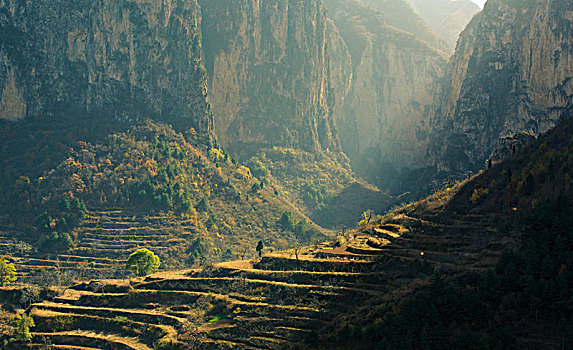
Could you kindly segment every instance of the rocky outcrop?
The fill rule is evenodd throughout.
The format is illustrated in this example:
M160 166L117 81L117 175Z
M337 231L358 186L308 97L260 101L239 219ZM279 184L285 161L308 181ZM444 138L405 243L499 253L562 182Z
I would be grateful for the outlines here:
M212 127L212 116L206 99L207 91L206 73L201 61L200 33L201 15L196 0L100 0L96 1L76 0L48 0L32 1L0 0L0 118L14 120L30 117L48 117L60 114L110 115L125 119L152 117L170 122L184 129L195 128L199 133L210 134Z
M431 30L446 41L449 49L453 54L460 34L466 27L475 14L479 12L480 8L473 2L469 0L402 0L408 3L417 14L421 17Z
M481 14L476 15L462 35L448 69L442 94L437 103L438 107L432 120L433 127L430 162L438 165L438 170L451 173L482 168L485 160L491 153L499 137L530 129L536 134L544 132L556 124L573 104L573 46L570 41L573 34L573 3L569 1L540 0L532 1L511 1L489 0Z
M385 183L378 178L383 168L400 169L406 167L414 167L426 157L418 149L425 149L429 141L429 126L427 122L434 98L434 93L439 87L439 79L443 76L447 63L443 53L411 33L393 27L386 24L382 13L352 1L342 0L326 0L329 14L337 29L329 32L330 72L336 98L337 123L343 148L350 158L355 169L364 176L379 183ZM351 60L351 67L348 66L348 56Z
M332 112L333 97L328 78L328 59L326 41L326 30L327 26L326 9L321 0L296 1L292 0L224 0L220 1L200 0L203 16L202 29L205 60L210 79L210 98L215 116L215 130L219 141L234 154L245 158L254 154L261 148L279 146L315 151L339 149Z
M487 162L486 166L490 168L492 164L498 163L502 161L510 156L515 154L522 148L536 139L535 135L531 132L524 131L511 135L502 137L498 140L494 149L490 157Z

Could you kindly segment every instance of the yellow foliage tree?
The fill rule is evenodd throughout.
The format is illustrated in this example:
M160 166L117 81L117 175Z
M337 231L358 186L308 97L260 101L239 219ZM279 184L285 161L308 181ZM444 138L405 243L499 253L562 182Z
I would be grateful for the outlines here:
M5 259L1 259L3 260L0 260L0 286L3 286L9 283L16 281L17 277L16 276L16 269L13 263L11 263Z

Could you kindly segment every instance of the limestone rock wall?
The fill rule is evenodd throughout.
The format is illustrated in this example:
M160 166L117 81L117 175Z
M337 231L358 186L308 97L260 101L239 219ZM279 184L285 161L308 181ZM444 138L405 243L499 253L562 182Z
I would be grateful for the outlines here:
M573 2L564 0L546 0L510 1L490 0L481 14L476 15L462 35L456 52L449 65L442 94L438 98L436 111L432 120L433 133L429 161L438 165L438 171L451 172L480 169L493 150L497 141L500 137L531 129L536 134L544 132L556 124L573 106Z
M172 122L186 129L191 127L208 135L212 129L212 116L206 99L207 93L206 73L201 60L200 34L201 16L199 7L195 0L0 0L0 118L15 120L27 117L48 117L62 113L88 113L95 116L105 114L121 118L154 117Z
M326 41L327 24L326 9L321 0L200 0L203 16L202 26L204 55L210 79L210 98L215 116L215 129L219 142L237 156L247 157L264 147L279 146L304 149L308 151L337 150L339 146L333 115L333 92L328 79L329 68Z

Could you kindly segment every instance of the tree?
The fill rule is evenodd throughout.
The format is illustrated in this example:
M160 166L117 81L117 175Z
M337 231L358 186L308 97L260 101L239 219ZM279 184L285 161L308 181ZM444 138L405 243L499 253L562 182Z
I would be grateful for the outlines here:
M196 263L199 263L199 265L202 265L202 262L206 261L207 248L201 237L198 237L189 247L187 251L188 251L189 255L189 263L192 265Z
M203 197L198 203L196 207L196 210L200 212L205 212L209 211L210 207L210 205L207 198L205 197Z
M289 211L285 211L281 216L281 217L278 221L278 226L284 230L285 231L292 231L294 228L294 222L292 217L292 213Z
M372 218L373 214L374 213L370 210L366 210L368 211L363 212L362 217L364 218L360 221L359 221L358 225L361 226L369 224Z
M233 257L233 253L231 249L229 248L227 248L222 257L223 262L224 261L228 261L232 259Z
M130 255L127 262L126 267L127 270L136 270L137 276L145 276L155 271L159 268L160 264L160 260L154 253L147 249L143 248L138 250Z
M263 164L259 158L255 157L252 157L246 164L250 170L251 174L261 180L265 178L270 175L270 172L268 168Z
M35 324L33 318L24 314L22 316L18 315L13 319L12 323L15 328L14 335L15 340L25 342L30 341L32 338L29 328L31 327L35 327Z
M9 283L16 281L17 277L16 276L16 269L13 263L11 263L5 259L1 259L3 260L0 260L0 286L3 286Z
M247 253L247 249L248 250L246 247L242 247L239 253L239 255L242 261L243 260L244 260Z
M299 244L298 239L295 238L293 248L295 256L297 261L299 261L299 255L301 247L300 246L300 242Z
M253 193L257 193L261 190L261 186L260 185L258 182L256 182L252 185L251 190Z
M305 220L301 220L296 224L294 228L294 232L297 237L302 237L307 233L308 229L308 225L306 221Z
M68 232L59 233L54 231L45 235L44 241L42 243L42 247L46 250L53 252L65 251L69 249L73 246L73 241L71 237Z
M256 251L258 252L260 258L262 255L262 250L264 249L264 245L262 241L260 241L262 240L258 241L258 243L256 247Z

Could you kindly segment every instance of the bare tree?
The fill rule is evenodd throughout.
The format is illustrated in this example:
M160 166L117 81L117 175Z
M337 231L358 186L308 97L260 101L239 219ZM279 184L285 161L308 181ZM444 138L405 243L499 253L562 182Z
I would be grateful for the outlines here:
M241 260L244 260L247 253L247 248L243 247L243 249L242 247L239 253Z
M299 261L299 254L301 247L299 241L295 237L294 244L293 248L296 260Z

